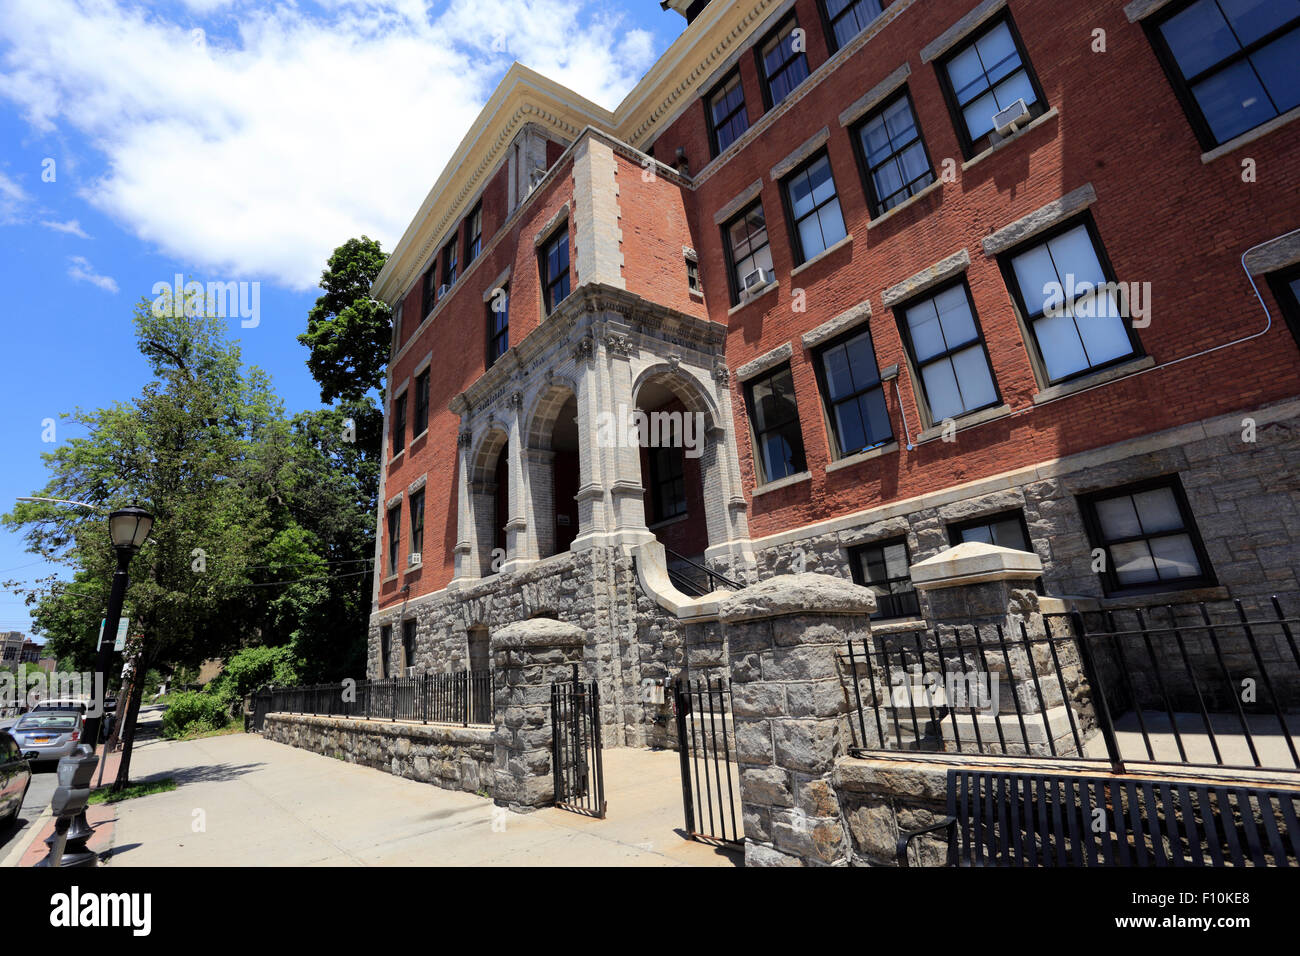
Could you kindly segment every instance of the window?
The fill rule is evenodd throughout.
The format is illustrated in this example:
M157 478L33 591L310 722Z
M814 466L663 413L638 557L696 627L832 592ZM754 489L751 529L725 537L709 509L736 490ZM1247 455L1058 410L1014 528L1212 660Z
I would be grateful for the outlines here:
M1268 276L1268 282L1281 307L1283 315L1298 345L1300 345L1300 265Z
M754 438L755 457L761 483L768 483L806 471L806 461L790 364L784 364L762 376L748 381L745 388Z
M388 544L389 574L394 575L398 573L399 567L398 561L400 530L400 506L396 506L389 509L388 514Z
M423 541L425 494L422 489L410 496L410 554L423 554Z
M1203 147L1207 150L1230 140L1300 105L1300 84L1295 77L1300 56L1300 0L1199 0L1175 6L1171 13L1154 18L1146 29Z
M965 280L960 279L942 290L903 308L903 337L920 379L931 422L939 422L994 405L999 399L991 368Z
M436 261L425 274L423 280L421 321L430 314L435 304L436 294Z
M818 367L821 388L830 420L837 459L887 443L893 436L872 341L869 330L852 331L818 352Z
M686 267L689 291L699 294L702 294L698 261L688 257L686 260Z
M1023 513L1019 509L958 523L948 527L949 541L954 546L966 542L979 542L1034 553L1030 543Z
M876 595L877 611L871 615L872 619L884 619L920 616L919 602L910 578L910 559L905 539L900 538L864 546L851 552L851 571L855 582L870 589Z
M684 455L682 447L652 447L648 449L649 473L651 487L652 523L661 522L687 513L684 472Z
M509 286L502 286L494 292L487 305L487 356L486 367L490 368L509 349Z
M797 20L791 17L757 48L757 54L766 108L770 109L777 105L809 75L804 49L806 44L806 33L798 28Z
M570 288L569 266L568 230L566 225L557 232L544 246L541 257L545 311L548 315L568 296Z
M706 99L706 112L713 155L717 156L747 130L749 124L739 72L735 71L718 86Z
M380 639L381 667L381 677L389 676L390 660L390 655L392 639L392 626L386 625L381 628Z
M458 272L458 238L454 235L444 248L442 257L443 261L443 273L442 284L449 289L455 282Z
M1215 580L1180 483L1175 475L1087 496L1080 501L1094 546L1105 550L1103 584L1107 593L1153 591L1215 584Z
M854 38L881 14L882 10L880 0L824 0L824 16L827 27L828 43L833 54Z
M466 250L465 263L467 268L480 254L482 247L482 205L481 200L466 219Z
M415 378L415 399L413 431L413 436L417 437L427 431L429 418L429 394L430 374L427 369Z
M724 236L730 271L730 280L733 304L739 302L740 293L745 289L745 279L762 268L771 277L773 264L762 202L756 202L724 228Z
M1010 17L1006 16L997 20L942 61L939 70L944 91L952 110L965 156L970 158L988 143L987 139L994 128L993 116L1023 98L1032 118L1045 112L1046 105Z
M827 154L823 152L792 174L783 183L793 229L796 264L807 261L846 237L846 231Z
M403 621L402 645L403 653L403 665L408 668L414 666L418 622L414 618Z
M1032 338L1047 383L1054 384L1118 362L1139 351L1126 315L1127 307L1105 261L1091 218L1081 222L1068 223L1012 252L1002 259L1004 273Z
M893 208L935 181L935 177L908 92L904 90L868 116L857 130L857 143L862 164L871 214L874 218Z
M394 400L392 434L393 451L391 456L395 457L404 451L406 436L407 412L407 394L404 392Z

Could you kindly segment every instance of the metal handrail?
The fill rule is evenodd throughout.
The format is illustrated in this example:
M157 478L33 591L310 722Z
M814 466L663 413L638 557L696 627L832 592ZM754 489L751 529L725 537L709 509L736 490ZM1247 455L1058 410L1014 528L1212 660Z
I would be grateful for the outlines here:
M710 585L712 585L715 579L733 590L741 590L743 585L664 546L665 555L671 559L688 565L702 572L708 576ZM669 570L670 578L674 577L675 572ZM678 573L677 577L682 578Z

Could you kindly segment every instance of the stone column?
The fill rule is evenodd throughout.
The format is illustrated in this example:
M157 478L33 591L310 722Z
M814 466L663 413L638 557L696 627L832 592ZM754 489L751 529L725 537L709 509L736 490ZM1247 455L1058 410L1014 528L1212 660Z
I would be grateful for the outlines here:
M840 578L815 573L774 577L732 594L718 611L727 636L732 686L732 703L744 825L746 865L848 865L852 849L831 777L837 759L846 755L852 740L848 719L849 706L836 661L849 638L858 641L870 636L869 617L877 605L871 591Z
M582 662L585 632L574 625L545 617L514 622L492 633L490 645L494 671L494 802L521 813L554 802L550 683L570 679L573 664Z
M953 672L987 672L990 692L994 675L997 679L996 705L977 712L963 707L957 714L963 745L976 741L973 722L979 720L980 735L986 746L998 747L1000 724L1010 753L1025 755L1024 736L1029 737L1028 754L1050 756L1049 732L1059 755L1076 753L1065 700L1045 636L1048 632L1041 605L1052 600L1036 593L1034 581L1042 575L1042 562L1036 554L978 542L965 542L911 566L911 578L923 601L926 617L940 636L947 667ZM1070 688L1078 688L1082 674L1073 642L1057 643L1057 656ZM942 722L943 733L950 746L955 743L951 720ZM971 627L978 628L985 648L980 655ZM1005 656L997 643L999 627L1008 645ZM951 629L958 628L964 652L958 650ZM1022 640L1028 635L1031 651L1027 653ZM1020 729L1020 717L1026 722L1023 736Z

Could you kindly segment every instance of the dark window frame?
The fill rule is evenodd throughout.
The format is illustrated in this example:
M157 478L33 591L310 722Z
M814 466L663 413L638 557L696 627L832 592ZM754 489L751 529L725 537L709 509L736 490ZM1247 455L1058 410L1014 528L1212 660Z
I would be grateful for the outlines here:
M387 517L389 571L388 578L398 574L400 570L399 562L400 548L401 504L399 503L388 509Z
M1130 353L1055 379L1051 379L1035 327L1038 315L1030 316L1012 261L1024 253L1082 225L1086 227L1106 282L1117 283L1118 279L1090 210L1086 210L998 254L997 260L1014 308L1037 380L1041 387L1052 387L1076 380L1144 357L1146 353L1129 315L1121 318L1132 349ZM1082 301L1084 296L1077 296L1072 304Z
M391 431L393 446L390 458L394 458L405 451L406 446L407 406L407 391L404 391L393 400L393 418Z
M877 595L877 610L871 616L871 620L895 620L921 617L919 596L910 578L911 554L906 535L857 545L849 550L850 573L855 583L864 587L883 587L888 592L883 596ZM903 547L908 566L908 574L903 577L885 578L881 581L869 581L863 572L861 556L870 550L879 550L884 564L884 549L899 546ZM906 581L910 589L895 593L890 586L899 581Z
M669 446L647 448L647 459L650 482L651 508L651 523L656 524L689 515L689 507L686 495L684 460L685 456L683 447ZM663 488L681 492L673 496L673 510L669 513L664 507L664 500L660 493Z
M450 292L458 277L459 271L459 230L457 230L443 247L441 255L442 267L442 284Z
M796 61L802 60L804 75L800 80L792 85L781 100L775 100L771 86L774 77L768 75L763 49L775 41L779 42L784 31L801 29L796 14L792 9L789 14L784 17L755 44L753 49L765 113L771 110L791 94L808 79L811 72L807 59L806 41L807 31L803 31L805 42L805 49L801 51L791 51L790 55L783 61L775 76L782 76L791 69L796 69Z
M478 257L482 251L482 200L479 200L471 210L465 221L465 241L466 245L465 264L466 270Z
M1190 89L1193 83L1222 72L1259 49L1297 28L1297 21L1290 21L1244 47L1239 47L1236 52L1191 78L1184 77L1180 67L1160 28L1171 19L1191 7L1198 0L1185 0L1168 5L1142 21L1144 31L1179 103L1182 108L1203 151L1207 152L1258 129L1261 124L1237 134L1229 140L1219 141ZM1277 113L1273 119L1285 114Z
M687 277L688 291L702 296L703 292L698 260L689 256L685 258Z
M880 374L879 360L874 349L874 338L868 325L862 324L818 346L813 353L815 373L832 443L833 459L840 460L867 451L885 446L895 440L892 418L888 416L889 411L884 381ZM826 372L825 357L828 352L862 336L867 335L875 366L876 383L860 390L845 398L832 399ZM846 402L857 401L862 395L877 390L881 390L891 434L879 441L850 451L845 449L838 428L835 407Z
M439 259L435 257L434 261L424 274L421 303L422 311L417 327L429 316L436 304L437 275Z
M745 133L751 126L742 76L738 64L722 77L703 97L703 103L711 153L711 158L715 158ZM715 121L712 104L715 98L729 86L734 78L742 95L739 106L725 116L723 125L730 125L732 119L739 114L744 116L744 126L725 146L720 144L718 137L719 126Z
M390 671L392 636L393 629L391 624L381 626L380 640L381 662L381 677L386 677L390 676Z
M1105 565L1100 577L1105 595L1122 596L1148 594L1217 586L1217 579L1178 474L1174 473L1091 492L1078 496L1077 500L1091 547L1105 551ZM1190 540L1202 573L1198 577L1172 581L1159 580L1146 584L1126 586L1119 583L1111 550L1111 545L1186 533ZM1100 501L1153 490L1159 488L1170 488L1183 523L1182 530L1107 541L1104 537L1095 505Z
M889 0L849 0L842 11L833 20L829 10L826 0L818 0L817 6L823 28L823 32L829 55L833 55L850 43L880 17L883 13ZM841 43L835 33L835 24L839 21L852 14L853 9L860 4L869 4L874 3L880 10L873 19L863 26L850 37Z
M504 325L501 329L497 329L496 317L498 313L494 306L496 297L494 289L485 306L486 336L485 370L495 364L509 349L509 325L510 295L508 283L497 287L505 291Z
M421 489L410 495L408 504L410 520L408 555L418 553L423 555L424 545L423 539L425 510L425 491Z
M1279 305L1285 320L1299 348L1300 346L1300 296L1290 288L1291 282L1300 281L1300 262L1268 274L1265 278Z
M427 368L416 376L413 386L415 392L414 413L412 424L412 432L413 440L427 431L429 423L430 369Z
M785 217L793 259L793 265L797 267L823 253L849 236L848 223L845 217L838 185L827 147L823 146L783 177L779 182L783 211ZM790 185L795 178L824 158L826 162L834 191L832 197L817 205L801 219L795 218L790 193ZM805 252L799 232L799 225L814 215L818 216L820 229L820 211L834 201L838 207L845 236L810 256Z
M414 658L418 643L418 621L415 617L402 620L402 649L403 667L414 667Z
M1050 108L1018 28L1008 8L1004 9L972 31L935 61L935 67L941 89L955 128L964 158L970 160L992 144L991 137L996 135L996 130L981 135L978 140L972 140L966 122L962 106L959 102L948 71L948 64L958 55L1000 24L1005 23L1008 27L1023 69L1035 93L1035 103L1029 106L1030 121L1046 113Z
M752 458L759 486L765 485L808 472L806 443L803 436L802 423L793 376L793 367L789 361L785 361L744 381L744 392L751 439ZM792 417L759 430L756 419L756 407L753 394L755 386L778 376L783 372L789 374L791 381L791 398L794 409ZM762 440L763 436L788 426L792 422L797 426L800 444L798 457L803 459L803 468L794 470L784 475L773 477L767 474Z
M904 86L875 107L851 127L851 140L862 180L870 217L874 220L895 208L938 181L930 151L908 85ZM862 133L868 124L894 105L901 98L907 101L917 134L917 139L926 158L930 182L913 189L913 185L918 179L906 184L904 188L910 190L908 196L888 209L883 209L883 199L878 196L872 176L873 171L862 141ZM886 162L894 160L902 150L893 150ZM911 141L903 147L912 146Z
M569 246L570 242L569 223L565 221L554 229L538 247L539 274L541 279L544 315L550 315L571 293L571 276L572 260ZM562 275L551 276L549 266L549 261L551 250L558 247L563 237L564 262ZM563 284L564 293L559 299L555 298L556 289Z
M978 517L947 524L946 529L950 545L954 547L962 542L962 533L973 528L1004 522L1015 518L1018 522L1025 542L1029 547L1029 553L1036 553L1033 548L1033 542L1028 529L1023 508L1012 508Z
M896 304L892 308L904 347L904 351L913 385L913 392L925 427L931 427L945 420L934 418L922 372L925 367L970 347L968 342L929 358L922 364L917 358L906 316L907 310L960 284L964 290L974 326L985 358L994 393L993 400L981 406L964 411L958 416L953 416L953 422L990 408L995 408L1003 403L1002 395L978 312L975 306L966 273L927 289L908 299Z
M771 229L761 195L745 206L746 207L721 225L724 255L727 269L731 302L732 306L740 304L741 278L737 273L737 266L731 240L731 227L736 223L747 218L755 207L762 209L764 218L764 229L767 235L766 248L771 249ZM750 256L754 255L755 248L751 246Z

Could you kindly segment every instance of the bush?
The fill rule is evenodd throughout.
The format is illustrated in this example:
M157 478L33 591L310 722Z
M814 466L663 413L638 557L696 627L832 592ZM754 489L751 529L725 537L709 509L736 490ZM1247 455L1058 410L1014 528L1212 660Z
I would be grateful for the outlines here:
M271 684L278 686L293 686L299 682L299 668L301 663L290 644L279 647L251 647L242 649L227 661L222 674L208 686L209 692L218 697L229 706L234 707L250 694L262 687Z
M174 739L199 731L207 731L224 728L229 721L228 704L218 696L202 692L180 691L171 695L162 720L162 733L165 738Z

